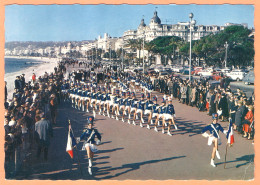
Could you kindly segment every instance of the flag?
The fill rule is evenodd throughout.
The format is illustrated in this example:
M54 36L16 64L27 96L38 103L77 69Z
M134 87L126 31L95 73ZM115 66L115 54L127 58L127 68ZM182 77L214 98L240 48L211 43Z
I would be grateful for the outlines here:
M231 145L234 143L234 137L232 124L232 120L230 119L229 127L226 138L228 139L228 142L227 143Z
M68 152L68 154L69 154L72 159L73 157L73 149L76 145L76 139L74 137L71 126L69 126L68 136L67 143L66 152Z

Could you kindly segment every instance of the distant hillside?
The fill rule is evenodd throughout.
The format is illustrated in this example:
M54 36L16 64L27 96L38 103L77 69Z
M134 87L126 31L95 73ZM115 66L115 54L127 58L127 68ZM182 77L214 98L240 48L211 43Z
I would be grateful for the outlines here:
M30 45L30 48L39 48L54 47L64 46L71 42L73 46L76 46L88 43L92 41L66 41L56 42L52 41L42 42L37 42L29 41L23 42L17 41L14 41L10 42L6 42L5 44L5 48L11 50L13 50L15 48L28 48Z

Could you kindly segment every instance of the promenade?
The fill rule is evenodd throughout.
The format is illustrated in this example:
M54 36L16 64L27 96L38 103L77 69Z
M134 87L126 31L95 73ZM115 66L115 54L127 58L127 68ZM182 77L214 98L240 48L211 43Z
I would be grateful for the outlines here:
M201 136L201 132L202 128L211 122L211 117L204 112L199 112L197 108L178 103L175 99L173 103L175 107L176 111L178 130L172 129L173 136L169 136L161 133L161 126L158 133L152 129L148 130L145 123L143 128L137 125L136 126L103 116L97 114L95 121L95 126L102 135L102 144L98 146L99 150L94 156L93 176L89 176L87 169L88 163L86 151L81 151L82 143L78 143L78 154L81 164L83 175L81 174L77 164L77 154L74 150L74 160L66 152L68 125L67 119L68 117L71 121L75 137L79 137L86 126L86 118L93 113L86 113L72 108L69 104L63 103L59 106L57 124L54 128L54 134L49 151L49 158L47 162L40 160L36 160L34 153L30 158L20 174L18 174L17 179L40 179L63 180L76 180L80 179L91 180L166 180L170 179L179 180L248 180L254 178L254 146L252 142L243 138L235 132L235 143L228 151L226 169L224 169L224 161L226 145L226 139L224 134L220 133L223 144L219 146L221 160L215 159L217 167L213 168L209 163L212 149L212 146L207 146L207 139ZM220 122L223 127L227 130L228 122ZM157 93L160 99L162 94Z

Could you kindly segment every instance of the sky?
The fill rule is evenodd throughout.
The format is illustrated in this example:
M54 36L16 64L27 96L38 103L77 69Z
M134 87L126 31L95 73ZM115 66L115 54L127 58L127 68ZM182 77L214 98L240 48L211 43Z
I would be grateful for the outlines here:
M146 24L149 24L155 10L158 12L158 15L163 24L176 24L179 22L189 22L189 13L193 12L196 25L217 25L221 26L228 22L235 23L247 23L250 28L254 27L254 5L193 5L195 4L187 5L106 5L102 4L100 5L5 5L5 38L6 42L15 41L71 41L94 40L100 35L103 37L105 32L106 33L113 37L121 37L126 30L137 29L140 23L142 18L144 18Z

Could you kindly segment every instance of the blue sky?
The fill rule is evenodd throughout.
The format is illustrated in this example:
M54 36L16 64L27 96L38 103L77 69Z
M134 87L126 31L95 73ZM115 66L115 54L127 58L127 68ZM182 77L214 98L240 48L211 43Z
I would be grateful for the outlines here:
M13 41L71 41L92 40L105 33L107 33L113 37L118 37L122 36L124 31L131 29L137 29L143 16L147 25L149 23L157 6L158 15L161 19L162 23L175 24L178 22L185 22L190 21L188 17L190 12L193 12L197 25L223 25L228 22L237 23L247 23L249 27L254 27L254 5L166 5L105 5L100 5L11 5L5 6L5 36L6 42Z

